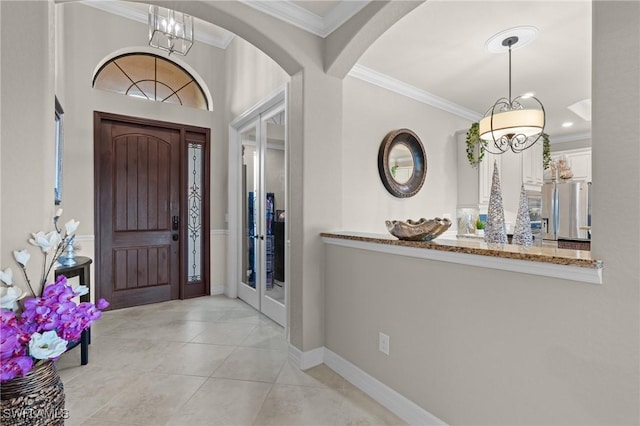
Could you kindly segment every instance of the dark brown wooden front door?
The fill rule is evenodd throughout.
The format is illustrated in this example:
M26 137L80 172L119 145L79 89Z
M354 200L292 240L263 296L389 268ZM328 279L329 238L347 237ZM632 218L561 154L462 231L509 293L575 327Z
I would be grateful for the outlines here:
M183 250L180 246L185 240L182 220L185 216L182 186L184 182L181 170L186 131L174 126L165 127L159 122L134 119L96 112L95 122L96 232L96 284L98 296L108 299L113 309L175 299L182 297L181 262Z

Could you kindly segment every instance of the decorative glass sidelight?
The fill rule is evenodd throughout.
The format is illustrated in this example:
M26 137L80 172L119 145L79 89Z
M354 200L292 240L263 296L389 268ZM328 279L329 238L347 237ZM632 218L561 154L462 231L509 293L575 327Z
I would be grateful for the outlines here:
M202 278L201 270L202 266L202 230L203 222L202 218L203 182L203 145L190 143L188 145L188 194L187 199L188 213L187 236L188 242L187 283L199 282Z

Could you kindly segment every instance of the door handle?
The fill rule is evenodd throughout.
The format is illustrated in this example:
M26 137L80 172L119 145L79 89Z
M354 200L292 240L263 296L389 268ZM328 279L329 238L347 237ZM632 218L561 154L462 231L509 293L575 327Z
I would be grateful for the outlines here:
M174 241L178 241L179 239L179 235L177 234L173 234L172 236L172 240Z
M172 230L177 231L179 230L179 216L173 216L172 221Z

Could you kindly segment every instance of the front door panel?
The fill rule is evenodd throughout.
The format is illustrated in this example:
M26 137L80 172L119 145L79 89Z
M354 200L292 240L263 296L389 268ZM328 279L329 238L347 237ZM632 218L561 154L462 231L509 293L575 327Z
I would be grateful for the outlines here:
M110 301L112 307L116 308L169 300L178 298L180 290L180 229L172 229L173 219L180 219L180 131L173 129L155 128L150 126L106 120L102 120L99 153L99 189L100 275L98 282L103 297Z

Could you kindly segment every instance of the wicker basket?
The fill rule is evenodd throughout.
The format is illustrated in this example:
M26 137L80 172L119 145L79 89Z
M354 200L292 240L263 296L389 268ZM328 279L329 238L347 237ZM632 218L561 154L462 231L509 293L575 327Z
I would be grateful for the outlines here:
M37 426L64 425L64 419L68 417L68 413L64 408L65 400L63 384L56 370L53 362L50 361L36 367L24 377L17 377L2 384L0 392L1 408L0 412L2 425Z

